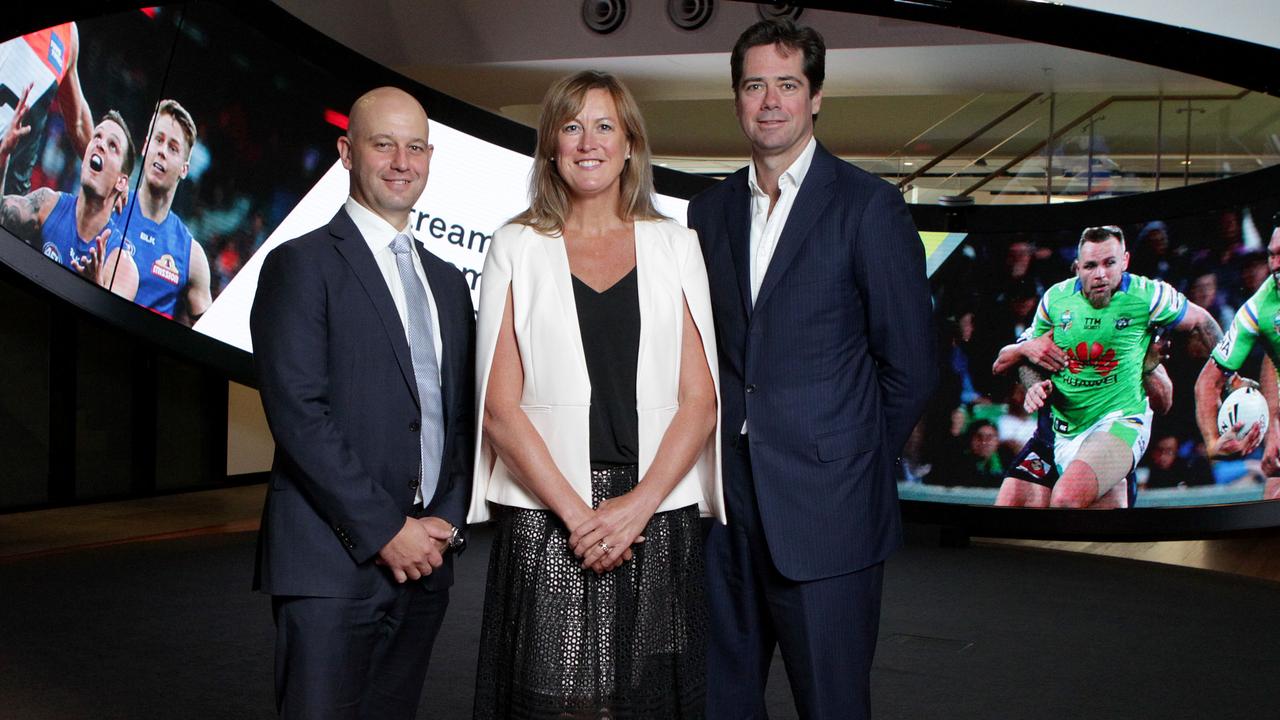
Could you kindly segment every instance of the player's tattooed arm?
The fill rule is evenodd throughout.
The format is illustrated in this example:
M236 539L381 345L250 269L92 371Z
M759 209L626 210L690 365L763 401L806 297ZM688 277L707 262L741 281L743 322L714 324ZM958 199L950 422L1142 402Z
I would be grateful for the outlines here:
M57 200L57 193L50 188L40 188L26 195L6 195L0 203L0 225L31 245L38 247L41 227L48 214Z
M1221 340L1223 336L1223 331L1216 321L1208 312L1198 305L1188 302L1187 312L1176 328L1189 334L1188 350L1193 357L1207 358L1214 348Z
M1034 366L1024 363L1018 366L1018 375L1019 379L1025 388L1029 389L1047 379L1046 374Z
M1173 397L1173 389L1171 380L1163 365L1157 364L1150 372L1144 373L1143 382L1143 387L1147 395L1149 403L1153 411L1161 416L1168 413L1172 405Z

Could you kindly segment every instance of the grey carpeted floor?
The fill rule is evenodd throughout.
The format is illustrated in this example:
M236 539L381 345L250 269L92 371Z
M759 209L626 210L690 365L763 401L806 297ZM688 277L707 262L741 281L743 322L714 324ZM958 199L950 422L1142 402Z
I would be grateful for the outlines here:
M1277 679L1280 675L1280 585L1227 575L1136 562L1005 547L939 548L930 533L920 529L888 565L881 639L874 676L876 717L889 719L1215 718L1276 718ZM249 592L254 535L243 533L113 546L0 565L0 718L133 720L273 717L269 599ZM482 530L464 559L444 630L437 643L420 717L446 720L469 717L489 537ZM796 717L780 661L775 662L768 705L774 719Z

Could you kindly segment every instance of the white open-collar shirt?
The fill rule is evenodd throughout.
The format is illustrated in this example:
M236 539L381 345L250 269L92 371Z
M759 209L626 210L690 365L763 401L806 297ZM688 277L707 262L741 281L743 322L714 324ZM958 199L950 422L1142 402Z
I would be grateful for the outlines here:
M755 160L749 164L748 185L751 196L750 263L751 295L753 306L800 187L806 176L816 149L816 139L811 136L805 148L792 164L783 172L778 181L780 196L770 213L770 197L758 184Z

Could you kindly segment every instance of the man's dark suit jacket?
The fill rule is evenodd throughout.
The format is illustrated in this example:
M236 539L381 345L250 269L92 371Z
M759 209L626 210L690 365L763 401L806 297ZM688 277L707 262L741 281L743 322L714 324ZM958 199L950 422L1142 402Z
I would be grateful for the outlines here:
M750 292L750 194L746 167L695 198L689 206L689 223L699 234L708 271L720 359L723 452L731 458L744 420L748 424L752 478L744 478L741 464L725 462L725 484L753 480L765 537L775 567L790 580L805 581L849 573L880 562L900 543L901 523L892 466L932 392L936 377L929 291L922 244L899 193L891 185L832 156L819 144L793 205L753 307Z
M390 571L373 563L380 549L397 534L412 511L420 466L420 415L414 371L404 328L386 283L367 244L346 212L340 210L327 225L278 247L265 259L250 322L262 399L276 448L259 541L255 588L274 595L362 598L371 596ZM458 270L416 245L437 307L442 344L442 397L446 430L438 488L425 511L464 528L471 483L474 428L474 316L468 286ZM446 563L424 580L429 588L442 589L452 584L452 556L446 553Z

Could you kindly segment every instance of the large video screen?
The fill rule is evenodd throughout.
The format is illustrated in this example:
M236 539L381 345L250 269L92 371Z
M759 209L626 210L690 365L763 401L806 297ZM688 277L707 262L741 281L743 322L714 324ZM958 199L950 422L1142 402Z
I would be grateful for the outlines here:
M1121 508L1223 504L1280 497L1273 443L1258 422L1269 423L1264 394L1276 371L1264 358L1280 354L1280 232L1273 239L1275 202L1188 216L1171 216L1089 232L1106 242L1081 241L1086 227L1060 231L969 235L933 272L940 388L904 453L900 495L905 499L999 506ZM1239 438L1238 448L1220 442L1221 430L1209 433L1217 448L1207 447L1197 413ZM1057 348L1057 358L1037 365L1034 337ZM1076 459L1088 467L1077 465L1069 479L1095 492L1074 493L1061 482Z
M347 176L337 159L336 140L345 130L348 105L370 86L347 83L301 57L219 3L190 3L149 8L59 25L0 43L0 163L4 164L2 226L66 270L196 331L251 352L248 321L262 259L278 244L327 223L348 195ZM493 231L526 206L531 157L432 119L429 138L435 147L429 184L411 219L416 236L432 251L459 268L477 293L485 249ZM659 211L683 220L686 200L659 195Z
M347 197L347 179L335 152L351 101L380 80L357 81L333 69L352 57L311 58L272 35L272 29L226 4L204 2L146 8L57 25L0 43L0 92L1 242L23 244L74 275L201 334L251 353L248 320L262 260L274 246L327 223ZM1280 349L1265 338L1280 335L1280 308L1247 303L1259 289L1275 288L1269 251L1275 204L1226 208L1213 214L1159 217L1121 227L1128 256L1116 289L1128 309L1147 302L1146 312L1088 311L1073 288L1081 228L1001 234L921 232L935 298L941 388L905 450L899 494L905 499L965 504L1113 508L1248 502L1280 496L1275 443L1258 441L1251 451L1210 457L1197 422L1196 387L1212 347L1182 321L1189 315L1213 321L1239 371L1204 402L1216 405L1232 387L1254 387L1253 406L1230 404L1225 415L1247 418L1275 372L1261 358ZM531 159L509 138L494 138L492 121L483 139L458 113L435 112L427 100L434 152L429 183L411 218L416 235L464 274L475 296L492 231L525 207ZM992 372L1002 350L1017 358L1046 335L1060 341L1061 365L1032 378L1016 363ZM1081 480L1068 466L1079 456L1108 471L1091 499L1063 492ZM685 199L660 195L658 209L679 221L685 219ZM1027 384L1045 383L1043 408L1027 410ZM1108 337L1081 343L1076 335L1091 328ZM1255 341L1242 342L1238 310ZM1087 446L1069 440L1089 434L1104 438ZM1127 346L1108 344L1123 333Z

